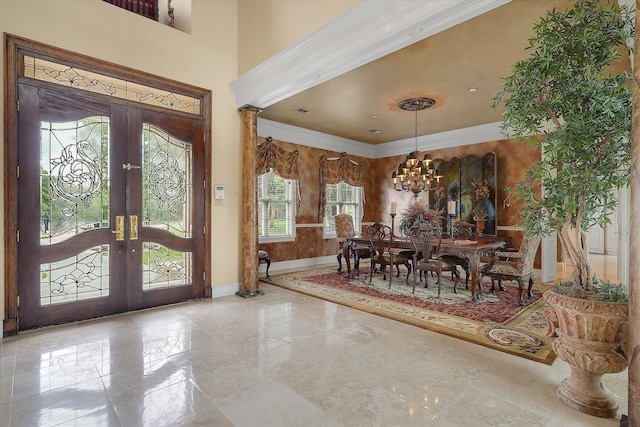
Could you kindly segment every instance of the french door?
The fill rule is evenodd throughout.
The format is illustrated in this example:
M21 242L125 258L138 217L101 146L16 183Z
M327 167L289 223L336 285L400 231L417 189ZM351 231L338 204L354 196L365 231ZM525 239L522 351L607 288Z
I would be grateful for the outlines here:
M19 296L18 317L20 330L96 317L203 297L205 238L204 139L203 122L193 118L115 103L25 84L18 84L20 107L18 118L18 288Z

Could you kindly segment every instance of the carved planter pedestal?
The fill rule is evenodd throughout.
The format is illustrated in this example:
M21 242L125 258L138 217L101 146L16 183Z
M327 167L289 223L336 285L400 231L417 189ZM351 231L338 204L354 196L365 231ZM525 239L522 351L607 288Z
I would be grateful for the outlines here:
M553 348L558 357L571 366L571 375L562 381L557 390L557 397L569 407L587 414L600 417L615 417L619 405L602 383L602 376L607 373L616 373L624 371L628 364L623 351L627 343L628 333L628 303L611 303L574 298L559 294L552 290L548 290L542 295L549 305L545 308L544 313L547 323L547 336L554 337Z

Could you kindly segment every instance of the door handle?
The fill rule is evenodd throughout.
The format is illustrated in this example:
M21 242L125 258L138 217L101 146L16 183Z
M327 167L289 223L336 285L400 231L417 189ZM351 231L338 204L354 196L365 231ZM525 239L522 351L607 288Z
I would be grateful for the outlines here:
M138 216L136 215L130 215L129 218L130 231L129 236L130 236L130 240L137 240L138 238Z
M125 231L124 220L125 216L116 216L115 219L115 230L112 230L112 233L115 234L116 241L123 241L124 239Z
M127 164L122 164L122 167L123 169L128 171L134 169L139 169L142 167L138 165L133 165L129 163L125 163Z

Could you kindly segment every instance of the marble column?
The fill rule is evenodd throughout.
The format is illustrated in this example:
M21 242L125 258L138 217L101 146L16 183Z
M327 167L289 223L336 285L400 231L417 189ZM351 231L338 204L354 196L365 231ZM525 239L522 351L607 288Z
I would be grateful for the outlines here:
M242 280L241 289L235 294L247 298L263 294L258 288L257 256L258 246L257 211L257 183L255 170L257 139L257 118L260 108L246 105L239 109L243 116L242 139L242 210Z
M626 424L620 425L640 426L640 276L640 221L640 74L640 70L633 65L634 70L632 126L631 134L632 144L630 203L630 215L629 288L630 293L629 310L629 340L627 349L628 353L628 419ZM634 53L632 64L639 63L640 59L640 1L636 1Z

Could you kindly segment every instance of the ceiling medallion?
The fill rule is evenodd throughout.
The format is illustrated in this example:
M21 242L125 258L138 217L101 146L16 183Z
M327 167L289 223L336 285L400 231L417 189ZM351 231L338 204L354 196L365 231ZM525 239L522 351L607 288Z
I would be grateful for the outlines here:
M428 98L411 98L399 102L398 107L403 110L408 111L419 111L427 109L435 105L435 100Z

